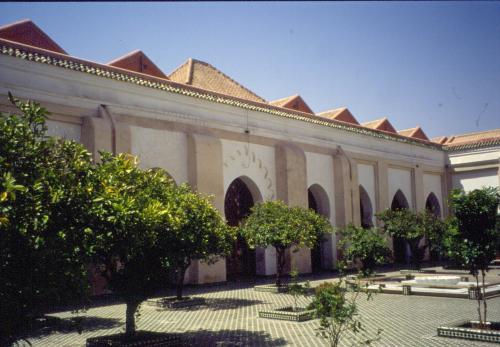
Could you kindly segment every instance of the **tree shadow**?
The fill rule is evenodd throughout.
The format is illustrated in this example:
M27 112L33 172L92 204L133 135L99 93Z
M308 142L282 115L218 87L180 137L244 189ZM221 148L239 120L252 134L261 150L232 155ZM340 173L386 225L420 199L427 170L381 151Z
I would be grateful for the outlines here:
M236 309L244 307L256 305L264 303L263 301L259 300L254 300L234 298L205 298L205 302L202 304L184 307L172 308L168 308L165 306L159 308L158 310L164 310L187 311L195 311L203 309L208 309L213 311L224 310Z
M262 331L232 330L219 330L215 331L209 330L200 330L198 331L189 331L183 334L182 333L183 346L215 346L219 347L226 346L265 346L269 347L284 346L289 343L283 338L272 338L269 333Z
M114 328L123 325L120 319L112 318L104 318L93 316L83 316L66 318L62 318L50 316L46 316L38 320L32 330L27 334L26 338L40 338L55 333L61 333L66 334L78 332L80 334L84 332L89 332Z

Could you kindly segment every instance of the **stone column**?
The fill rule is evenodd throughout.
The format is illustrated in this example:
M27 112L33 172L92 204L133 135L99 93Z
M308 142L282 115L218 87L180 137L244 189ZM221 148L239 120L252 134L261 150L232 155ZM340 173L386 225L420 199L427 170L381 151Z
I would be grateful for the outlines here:
M224 202L223 169L222 145L219 139L213 136L190 133L187 137L188 149L188 177L189 183L196 191L213 196L213 204L223 216L224 214ZM197 262L190 267L189 271L190 273L189 278L195 283L201 284L226 281L226 268L225 259L221 259L215 263L211 265L201 262Z
M307 182L306 161L305 154L301 148L289 143L284 143L276 146L275 151L277 184L276 182L277 194L277 199L282 200L290 206L296 206L308 208ZM299 273L308 273L312 272L311 263L310 249L306 248L302 248L298 250L292 250L289 254L289 262L287 258L288 267L294 266Z
M416 165L416 167L411 171L413 172L412 177L413 181L412 183L412 187L414 199L414 208L416 212L425 210L425 201L426 197L424 195L423 174L423 170L420 165Z
M391 202L389 196L388 163L384 160L378 160L376 167L376 211L377 213L381 212L390 207ZM386 238L387 242L387 246L393 251L393 242L392 237L388 236ZM377 226L381 226L381 223L376 219Z
M84 117L82 127L82 135L81 137L82 143L92 155L92 159L96 162L100 161L99 151L105 151L112 152L112 133L110 120L100 117L91 116L93 117Z

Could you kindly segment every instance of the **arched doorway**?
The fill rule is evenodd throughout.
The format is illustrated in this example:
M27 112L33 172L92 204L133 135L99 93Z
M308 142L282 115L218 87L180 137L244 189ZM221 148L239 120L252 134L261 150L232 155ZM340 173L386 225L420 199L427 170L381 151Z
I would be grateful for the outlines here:
M405 239L398 237L393 237L393 245L394 261L397 263L402 263L409 264L410 255L409 244ZM407 200L401 190L398 190L394 196L391 205L391 210L409 209L409 205Z
M242 176L234 180L229 186L226 192L224 204L224 209L226 220L230 226L237 226L250 214L250 210L256 202L261 201L261 197L255 184L247 177ZM226 257L226 263L227 279L233 279L243 277L254 276L256 272L256 267L255 250L250 249L244 239L240 235L233 245L233 250L230 256Z
M313 184L308 190L308 204L309 208L328 219L330 218L330 206L328 196L325 190L321 186L317 184ZM323 268L323 239L320 239L311 250L311 264L312 272L320 272Z
M360 214L361 226L366 229L369 228L373 227L373 210L371 200L368 194L362 185L359 185L360 205Z
M440 206L439 201L434 193L431 192L428 196L426 200L426 210L433 214L435 217L440 218L441 216L441 210Z

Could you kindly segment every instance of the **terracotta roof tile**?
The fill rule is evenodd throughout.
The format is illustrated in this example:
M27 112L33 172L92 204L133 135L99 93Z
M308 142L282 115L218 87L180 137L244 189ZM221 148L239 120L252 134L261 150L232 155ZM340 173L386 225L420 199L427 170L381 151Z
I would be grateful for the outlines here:
M369 128L384 131L386 132L397 133L395 129L392 125L387 118L383 118L376 120L372 121L363 123L361 125Z
M296 110L307 113L314 114L314 113L304 100L302 98L300 95L296 94L291 96L269 102L270 105L291 109Z
M436 137L431 139L431 142L439 143L440 144L444 144L448 139L448 137L444 136L439 136L441 137Z
M464 134L459 135L449 136L447 142L446 140L445 145L451 145L467 143L493 139L500 138L500 129L495 129L491 130Z
M343 108L339 108L322 112L317 114L319 116L340 121L347 123L355 124L359 125L359 123L352 114L346 107L341 107Z
M265 102L265 100L243 86L211 65L205 62L190 58L184 63L173 71L168 77L173 81L180 83L191 85L197 87L248 100L260 102Z
M398 134L409 137L416 138L424 140L429 141L429 139L422 129L420 128L422 127L416 127L408 129L398 131Z
M0 27L0 38L48 50L64 54L68 53L63 49L44 32L34 23L31 20L28 19L6 25Z
M140 50L135 50L106 64L108 65L124 69L141 73L148 75L157 77L167 79L167 76Z

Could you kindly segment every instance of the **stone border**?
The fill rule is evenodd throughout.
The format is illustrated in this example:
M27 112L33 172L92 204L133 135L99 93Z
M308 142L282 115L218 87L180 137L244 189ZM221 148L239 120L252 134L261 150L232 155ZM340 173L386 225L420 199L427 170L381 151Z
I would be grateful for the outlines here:
M458 326L454 327L442 326L437 328L438 336L443 337L457 338L470 340L491 342L500 343L500 331L492 331L476 329L457 327L459 326L471 322L469 321L462 321L457 324ZM500 324L500 323L494 322L494 324Z
M183 300L179 301L174 297L163 297L165 298L154 299L150 299L146 302L150 305L156 306L161 308L176 309L186 308L194 306L205 305L207 301L202 297L184 297Z
M86 347L154 347L177 346L181 345L181 337L179 334L161 333L145 331L136 331L139 335L144 334L143 339L139 341L135 341L127 342L121 341L121 337L123 337L124 333L94 337L86 339Z
M259 311L259 318L266 318L280 320L292 321L297 322L301 322L313 319L314 317L315 310L310 310L304 309L304 311L297 312L287 311L293 307L288 306L284 307L281 307L274 310L264 311Z

